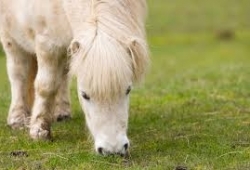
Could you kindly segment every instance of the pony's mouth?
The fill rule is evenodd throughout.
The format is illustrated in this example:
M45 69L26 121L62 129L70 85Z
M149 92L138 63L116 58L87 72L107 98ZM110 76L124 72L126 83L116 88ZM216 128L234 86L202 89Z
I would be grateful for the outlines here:
M126 145L123 150L124 151L118 152L111 152L106 150L101 147L100 146L97 150L98 154L105 156L113 156L117 155L125 158L128 158L130 154L128 148L128 146Z
M103 156L120 156L124 158L129 158L130 156L130 154L128 150L127 150L124 152L118 152L114 153L109 151L105 151L104 149L100 148L98 148L98 154L102 155Z

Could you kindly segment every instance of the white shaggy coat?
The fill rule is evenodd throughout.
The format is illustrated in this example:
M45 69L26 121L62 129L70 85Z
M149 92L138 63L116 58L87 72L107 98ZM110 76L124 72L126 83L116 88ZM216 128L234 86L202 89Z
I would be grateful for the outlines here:
M103 154L112 153L125 153L129 145L126 133L128 116L129 90L133 83L142 79L149 62L145 33L146 1L142 0L30 0L0 0L0 37L6 54L8 74L11 86L12 98L8 116L8 124L14 128L20 128L26 124L29 116L30 136L35 139L48 139L51 135L50 127L53 120L70 117L70 104L68 94L68 72L77 78L79 100L85 113L88 126L95 140L96 151Z

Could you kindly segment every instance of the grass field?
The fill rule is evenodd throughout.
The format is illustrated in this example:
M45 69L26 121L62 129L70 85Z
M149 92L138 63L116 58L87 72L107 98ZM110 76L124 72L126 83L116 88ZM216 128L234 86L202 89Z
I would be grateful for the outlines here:
M147 24L148 37L151 51L152 65L144 84L134 89L131 95L131 102L129 126L128 134L131 140L130 159L125 159L117 156L103 157L95 154L91 138L85 125L84 117L78 103L74 86L72 86L72 100L73 120L53 125L54 142L35 142L30 139L26 130L20 131L13 131L6 126L6 120L10 98L10 88L6 74L5 59L1 54L0 59L0 118L0 169L78 169L133 169L137 170L144 169L160 169L179 170L183 169L196 170L230 169L246 170L250 169L250 24L249 20L250 12L250 0L214 0L206 1L192 0L188 1L182 0L148 0L150 13ZM29 155L14 156L10 153L21 150ZM225 36L226 31L229 35Z

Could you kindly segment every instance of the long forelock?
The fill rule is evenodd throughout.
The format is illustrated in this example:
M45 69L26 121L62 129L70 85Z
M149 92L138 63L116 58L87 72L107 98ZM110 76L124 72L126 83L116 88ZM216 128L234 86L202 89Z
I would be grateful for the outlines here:
M117 1L105 0L92 0L91 6L92 10L88 18L80 27L85 31L77 37L77 41L79 41L81 46L80 50L71 58L71 73L81 79L86 89L83 89L90 95L101 101L105 100L109 100L126 93L126 89L134 80L134 72L138 70L133 68L133 58L131 58L131 51L129 51L131 42L135 39L144 39L143 18L144 14L139 6L144 6L145 0L121 0ZM143 63L144 60L142 58L141 63ZM134 14L138 12L138 15Z
M132 76L131 58L125 49L122 45L111 37L104 34L96 37L91 48L88 53L80 69L80 73L81 75L77 78L81 78L85 88L86 92L97 100L105 101L112 100L122 95L125 95L127 86L131 84L132 80ZM104 42L105 46L103 47Z

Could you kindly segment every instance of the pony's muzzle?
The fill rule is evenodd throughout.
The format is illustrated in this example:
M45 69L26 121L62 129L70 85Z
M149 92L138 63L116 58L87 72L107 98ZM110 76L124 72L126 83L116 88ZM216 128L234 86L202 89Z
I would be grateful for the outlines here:
M122 145L119 148L118 146L120 145L112 146L109 144L105 143L98 145L96 145L96 151L98 154L106 156L107 155L119 155L124 156L128 154L128 150L130 145L128 141L126 142Z

